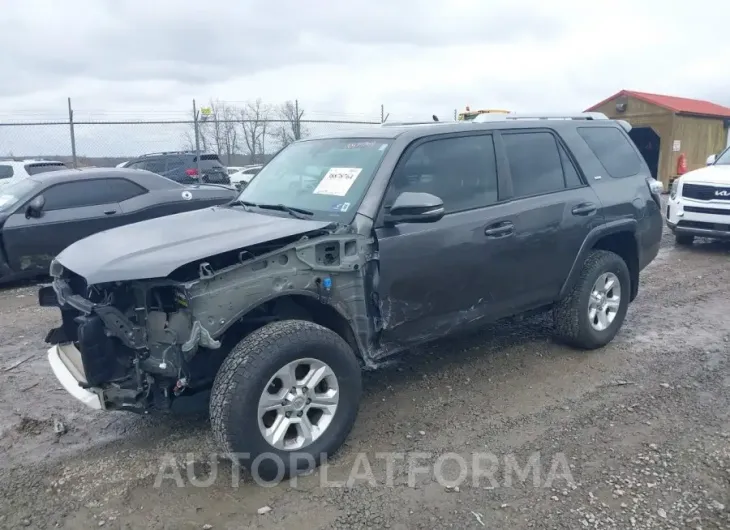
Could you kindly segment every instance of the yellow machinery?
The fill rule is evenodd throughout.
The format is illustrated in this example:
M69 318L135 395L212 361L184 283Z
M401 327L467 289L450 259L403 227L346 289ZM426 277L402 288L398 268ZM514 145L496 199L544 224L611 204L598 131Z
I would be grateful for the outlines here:
M509 114L510 111L498 109L486 109L476 110L472 111L467 105L464 112L459 113L457 117L458 121L471 121L479 115L482 114L496 113L503 114Z

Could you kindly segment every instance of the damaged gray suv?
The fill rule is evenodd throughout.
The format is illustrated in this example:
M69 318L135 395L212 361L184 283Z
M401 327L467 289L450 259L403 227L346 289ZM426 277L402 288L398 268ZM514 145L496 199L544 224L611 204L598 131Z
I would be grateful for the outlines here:
M658 186L626 132L629 126L593 114L538 120L510 116L481 123L440 123L372 128L354 133L298 141L277 154L233 203L115 228L83 239L64 250L51 265L52 286L40 288L40 305L61 307L62 325L48 333L50 367L68 392L94 409L151 412L169 409L174 400L209 389L212 430L223 451L248 465L260 455L274 455L289 474L314 465L341 446L355 422L361 391L361 371L413 346L510 316L538 311L552 311L557 339L584 350L602 347L614 338L639 287L639 273L658 253L662 227Z

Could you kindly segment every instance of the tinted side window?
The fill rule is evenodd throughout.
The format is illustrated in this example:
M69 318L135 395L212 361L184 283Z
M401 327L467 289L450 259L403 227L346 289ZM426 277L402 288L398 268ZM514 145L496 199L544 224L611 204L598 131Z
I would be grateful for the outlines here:
M44 210L48 211L121 202L135 196L143 194L146 190L126 179L100 179L98 180L78 181L60 184L51 187L44 191L45 203Z
M115 178L110 178L100 182L105 182L107 186L107 196L112 198L112 202L121 202L146 193L148 190L127 179Z
M167 159L167 166L166 171L173 171L182 170L190 168L195 168L195 162L192 161L193 157L178 156L174 156Z
M609 176L616 178L626 177L636 175L641 169L641 164L639 158L629 140L620 130L614 127L581 127L576 129L604 167Z
M0 179L5 179L13 177L14 173L13 167L8 165L0 165Z
M565 178L565 183L567 188L573 188L581 186L583 184L576 168L564 148L560 144L558 145Z
M146 161L144 168L145 169L154 173L161 173L165 172L167 163L165 159L151 160Z
M553 135L547 132L531 132L527 133L511 133L503 134L503 139L509 163L515 197L523 197L559 191L565 188L565 183L560 155L556 141Z
M428 141L415 148L394 172L384 206L388 209L397 196L403 192L423 192L430 193L442 199L447 213L454 212L491 205L498 201L498 194L495 150L491 135L479 135Z
M200 159L200 163L201 167L206 168L220 168L224 167L218 156L219 155L201 155ZM191 167L195 167L195 162L194 161Z

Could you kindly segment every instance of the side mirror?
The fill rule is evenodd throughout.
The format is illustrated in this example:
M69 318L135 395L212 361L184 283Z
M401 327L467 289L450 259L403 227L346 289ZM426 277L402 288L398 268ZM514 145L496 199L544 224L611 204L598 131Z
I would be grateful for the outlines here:
M443 202L439 197L427 193L409 192L403 192L396 199L385 217L386 224L409 223L424 223L435 222L441 219L445 213Z
M32 199L27 208L26 213L26 217L31 218L39 218L42 216L42 212L45 205L45 197L41 194Z
M706 164L707 166L714 165L715 161L716 161L717 155L715 154L711 154L706 160Z

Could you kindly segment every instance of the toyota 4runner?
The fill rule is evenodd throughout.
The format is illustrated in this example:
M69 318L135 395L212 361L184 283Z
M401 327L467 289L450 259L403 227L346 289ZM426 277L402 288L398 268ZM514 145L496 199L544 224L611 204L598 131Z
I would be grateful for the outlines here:
M660 189L626 132L629 126L594 114L540 120L508 115L480 122L385 126L349 134L301 140L280 151L231 204L141 222L93 235L66 248L51 265L52 285L39 290L40 305L61 307L62 325L48 333L49 363L66 391L95 409L149 412L170 408L171 401L209 388L212 431L223 450L234 458L276 455L289 473L301 471L291 454L304 454L312 465L341 446L355 422L361 391L361 370L413 346L509 316L537 311L552 311L557 339L581 349L598 349L612 340L623 323L629 302L637 296L640 272L658 253L662 228Z

